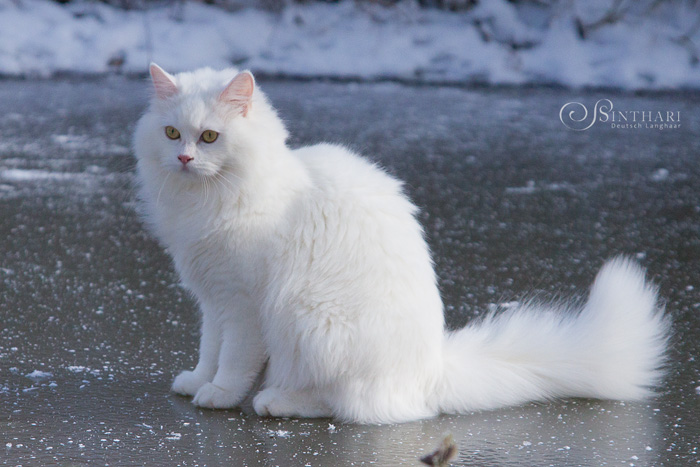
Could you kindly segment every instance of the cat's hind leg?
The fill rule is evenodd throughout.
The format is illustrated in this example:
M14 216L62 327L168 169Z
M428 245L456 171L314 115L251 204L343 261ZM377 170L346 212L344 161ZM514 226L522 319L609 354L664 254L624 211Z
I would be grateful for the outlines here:
M331 408L316 394L312 390L308 389L293 391L275 387L271 387L263 390L256 395L253 402L253 407L257 414L261 416L282 417L319 418L328 418L332 416Z

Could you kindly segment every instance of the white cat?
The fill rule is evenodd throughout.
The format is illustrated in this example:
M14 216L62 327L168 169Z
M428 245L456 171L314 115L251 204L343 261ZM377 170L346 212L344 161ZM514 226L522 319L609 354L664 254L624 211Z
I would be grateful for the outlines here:
M641 268L622 257L608 262L597 276L587 304L578 311L529 304L485 319L454 332L445 331L443 308L431 259L414 207L402 190L402 184L371 163L340 146L324 144L292 150L286 146L287 131L248 71L202 69L172 76L153 64L150 70L156 94L136 130L135 147L145 219L171 255L184 285L196 296L202 311L201 341L197 368L178 375L171 390L193 396L196 406L227 409L241 403L267 360L264 388L254 399L254 408L259 415L301 417L335 417L347 421L365 423L401 422L435 416L439 413L459 413L561 397L639 399L649 395L661 379L669 325Z

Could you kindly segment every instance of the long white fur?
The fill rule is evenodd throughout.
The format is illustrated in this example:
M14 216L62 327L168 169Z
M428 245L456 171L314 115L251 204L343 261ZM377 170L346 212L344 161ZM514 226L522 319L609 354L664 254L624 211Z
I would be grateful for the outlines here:
M178 375L172 391L193 396L195 405L224 409L241 403L267 360L265 386L254 398L254 409L263 416L336 417L359 423L392 423L431 417L441 412L466 412L559 397L638 399L648 396L661 379L669 326L651 285L646 284L641 268L621 257L604 265L582 310L532 305L489 317L453 333L445 330L442 304L427 244L415 216L416 208L405 196L400 182L344 147L324 144L292 150L286 146L287 130L257 85L251 96L231 96L247 88L238 71L204 69L172 76L155 66L151 70L157 93L137 127L134 140L145 220L172 256L183 283L197 297L202 313L202 333L197 368ZM204 129L220 132L219 139L210 145L198 140ZM181 132L180 140L168 140L163 129L170 124ZM179 154L195 157L184 171Z

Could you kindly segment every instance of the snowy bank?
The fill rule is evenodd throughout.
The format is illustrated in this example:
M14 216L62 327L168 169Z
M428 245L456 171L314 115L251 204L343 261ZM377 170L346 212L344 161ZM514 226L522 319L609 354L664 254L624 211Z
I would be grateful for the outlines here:
M405 0L389 7L363 2L291 4L278 13L249 8L232 12L200 3L189 2L153 7L145 11L125 11L100 3L74 2L64 6L41 0L0 0L0 74L49 76L58 72L99 73L115 72L144 73L151 59L172 72L201 66L224 67L232 65L262 73L287 76L374 79L384 78L437 83L448 82L507 84L536 83L556 83L568 86L599 86L632 89L700 88L700 65L696 46L700 41L700 12L682 3L671 3L654 11L615 18L605 17L610 1L598 0L560 2L564 7L537 8L537 2L513 4L503 0L491 0L459 14L419 8L413 0Z

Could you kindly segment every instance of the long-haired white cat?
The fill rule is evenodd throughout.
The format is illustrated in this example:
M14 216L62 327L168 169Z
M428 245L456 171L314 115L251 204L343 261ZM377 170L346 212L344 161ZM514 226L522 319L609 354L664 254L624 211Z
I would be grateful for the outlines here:
M252 404L259 415L295 417L333 417L359 423L389 423L432 417L439 413L459 413L561 397L640 399L650 394L661 377L670 323L657 303L655 288L645 282L643 269L622 257L608 262L598 274L586 304L579 310L530 305L486 318L453 333L445 330L442 304L431 259L414 206L402 191L402 184L371 163L341 146L322 144L293 150L286 146L287 130L248 71L202 69L172 76L153 64L150 69L155 92L150 107L138 123L134 139L145 219L172 256L183 283L198 299L202 317L198 365L176 377L171 390L193 396L196 406L226 409L240 404L267 362L263 388Z

